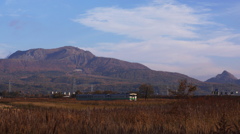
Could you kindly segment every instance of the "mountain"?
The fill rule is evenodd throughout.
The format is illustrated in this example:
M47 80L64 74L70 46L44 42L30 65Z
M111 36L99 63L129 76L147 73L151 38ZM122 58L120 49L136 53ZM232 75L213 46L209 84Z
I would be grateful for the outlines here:
M137 90L138 86L143 83L149 83L155 86L156 89L165 90L170 86L175 87L178 85L178 81L182 79L186 79L190 82L201 86L202 82L187 76L184 74L152 70L142 64L129 62L117 59L96 56L89 51L85 51L76 47L68 46L52 49L32 49L24 51L18 51L9 56L7 59L0 59L0 84L3 83L2 89L0 85L0 91L7 87L6 83L10 80L18 88L27 92L29 89L41 92L55 90L69 90L69 88L73 88L73 77L76 81L75 85L77 89L86 90L93 84L95 89L104 90L115 90L122 91Z
M238 83L238 79L232 74L225 70L220 74L219 74L215 77L209 79L205 82L220 83L229 84L233 84Z
M100 74L100 75L109 73L109 72L113 73L121 70L140 69L145 70L143 69L149 70L151 70L150 69L143 65L136 63L132 63L111 58L109 58L97 57L90 52L89 51L85 51L76 47L66 46L67 47L63 47L54 49L33 49L25 51L18 51L9 56L7 60L2 60L0 65L6 65L10 68L4 68L7 69L11 72L16 71L28 71L32 72L37 71L45 71L47 70L62 71L66 72L71 71L75 69L82 69L83 72L89 74ZM17 66L19 68L14 68ZM0 67L3 68L5 67Z

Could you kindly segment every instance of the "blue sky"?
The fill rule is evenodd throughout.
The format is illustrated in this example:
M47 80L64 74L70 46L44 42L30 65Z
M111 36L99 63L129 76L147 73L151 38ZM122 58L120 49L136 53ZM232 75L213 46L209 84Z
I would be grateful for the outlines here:
M240 78L240 17L240 1L234 0L200 0L202 1L194 0L98 0L94 1L74 0L0 0L0 58L4 58L18 50L26 50L34 48L55 48L65 46L73 46L90 51L97 56L110 57L128 61L141 63L154 70L176 72L182 73L200 80L205 80L218 74L225 70L227 70L239 78Z

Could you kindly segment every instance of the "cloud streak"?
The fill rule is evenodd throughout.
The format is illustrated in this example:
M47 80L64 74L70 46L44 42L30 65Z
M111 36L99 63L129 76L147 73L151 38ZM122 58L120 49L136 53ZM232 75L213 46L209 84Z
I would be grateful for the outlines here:
M191 76L195 76L198 78L207 78L209 74L214 76L214 75L219 73L225 69L230 69L233 73L237 73L237 70L231 70L231 66L222 66L214 62L211 56L224 57L240 57L240 45L238 45L232 40L240 37L240 34L234 34L223 25L210 20L211 14L208 9L202 9L202 11L196 10L190 6L173 1L167 2L159 1L155 1L149 5L130 9L125 9L113 7L101 8L96 8L88 11L84 14L82 14L76 19L74 21L97 30L122 35L136 39L142 40L138 42L101 43L100 43L98 47L92 48L84 48L90 50L99 55L119 58L125 60L139 62L149 66L151 68L158 70L162 70L185 73Z

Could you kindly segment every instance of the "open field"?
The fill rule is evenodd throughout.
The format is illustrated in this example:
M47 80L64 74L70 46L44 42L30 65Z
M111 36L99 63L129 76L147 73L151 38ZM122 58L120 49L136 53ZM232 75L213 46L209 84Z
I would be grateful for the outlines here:
M90 134L99 133L108 134L135 133L139 134L146 133L152 134L165 133L186 133L190 134L195 133L240 133L240 97L196 97L198 98L180 99L158 99L140 100L136 102L124 101L78 101L74 99L67 98L59 99L43 98L39 99L35 98L26 98L12 99L4 98L0 100L0 132L13 134L18 133L44 134L53 133L59 134L72 133Z

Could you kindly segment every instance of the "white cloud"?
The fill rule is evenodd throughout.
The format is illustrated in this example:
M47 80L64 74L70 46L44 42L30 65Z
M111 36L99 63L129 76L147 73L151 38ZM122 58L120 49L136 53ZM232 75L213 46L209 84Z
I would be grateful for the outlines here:
M240 45L237 44L230 40L237 38L240 38L240 34L230 34L228 35L220 36L209 40L203 43L209 44L208 45L205 51L209 53L205 54L206 55L211 56L228 57L240 57L240 52L239 54L240 46Z
M161 0L156 0L149 5L130 9L124 9L112 7L106 8L97 8L87 11L87 13L82 15L74 21L101 31L124 35L137 39L141 39L143 41L135 42L103 43L99 43L97 48L85 48L97 55L109 57L113 57L129 61L139 62L144 64L155 70L162 70L174 72L180 72L196 78L206 79L210 75L214 76L226 68L218 64L214 62L214 59L210 58L211 56L224 57L240 57L240 45L235 44L231 39L239 38L240 35L233 33L223 25L214 22L208 21L209 13L204 12L211 10L196 11L195 9L181 3L177 3L173 0L169 0L165 2ZM227 68L231 70L231 66Z
M89 11L78 19L73 20L75 21L102 31L115 33L129 36L130 37L147 40L150 39L165 37L178 38L196 38L200 36L195 32L198 29L193 25L198 25L210 23L203 19L207 16L204 14L199 14L189 7L185 5L165 4L158 4L156 5L142 7L138 7L133 9L124 9L112 7L108 8L96 8Z

